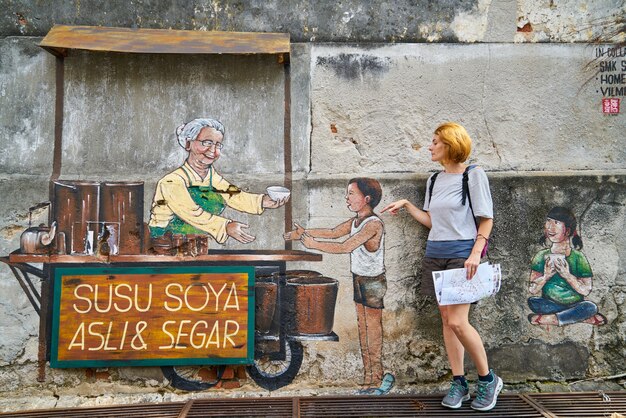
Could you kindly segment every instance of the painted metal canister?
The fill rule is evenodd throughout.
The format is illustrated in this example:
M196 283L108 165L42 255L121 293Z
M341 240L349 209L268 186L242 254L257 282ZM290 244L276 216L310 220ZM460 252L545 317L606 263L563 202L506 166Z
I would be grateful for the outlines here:
M178 243L174 244L173 238L171 232L167 231L163 236L159 237L155 237L151 238L151 242L149 250L149 253L159 255L176 255L178 248L181 248Z
M267 277L255 277L255 330L261 334L266 334L270 332L277 313L278 285L276 278L265 276Z
M57 241L56 248L65 248L71 253L87 254L93 252L93 244L99 232L99 209L100 183L89 181L63 180L54 180L53 185L52 220L57 222L57 239L65 239L65 245Z
M103 226L110 229L112 233L117 232L119 251L112 254L142 254L144 251L144 225L143 221L144 201L144 182L105 182L101 184L100 199L100 220Z
M330 334L333 328L335 308L338 290L338 280L322 276L316 277L294 277L286 279L286 294L288 310L288 320L286 321L288 332L295 335L303 335L318 336Z
M303 277L303 278L314 277L319 277L323 275L319 272L310 270L288 270L284 273L276 272L271 274L276 277L280 276L284 276L288 278Z

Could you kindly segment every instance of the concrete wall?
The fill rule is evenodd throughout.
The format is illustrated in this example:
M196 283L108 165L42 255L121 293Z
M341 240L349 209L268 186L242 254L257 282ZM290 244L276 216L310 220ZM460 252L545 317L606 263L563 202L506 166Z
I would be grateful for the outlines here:
M229 1L222 0L139 2L121 5L116 3L104 5L96 1L58 1L53 4L44 4L27 0L5 0L0 15L0 33L5 36L44 36L54 24L132 27L163 29L288 32L294 42L511 42L562 42L619 41L611 29L623 21L624 5L613 0L577 0L564 2L552 0L485 0L463 1L454 0L436 1L423 0L375 1L310 2L305 0Z
M383 183L383 205L401 197L422 204L427 173L438 169L425 150L438 123L454 119L466 125L476 144L470 160L488 170L495 204L495 246L490 257L503 265L504 281L500 294L475 306L470 317L483 336L493 367L501 373L509 390L620 389L625 384L619 379L572 383L582 379L616 375L624 372L625 297L626 157L624 149L624 113L609 115L602 113L601 99L615 96L624 83L609 83L608 75L624 77L624 33L611 35L611 28L618 28L624 5L615 1L538 2L521 0L496 2L393 2L343 2L339 5L283 2L164 2L134 5L101 13L94 2L64 2L51 9L36 2L7 1L0 10L0 134L0 256L19 248L19 236L27 225L27 208L47 198L54 139L54 58L36 46L53 23L208 30L283 31L291 33L293 184L294 220L311 227L335 225L351 216L343 201L347 180L356 175L375 177ZM145 181L147 209L157 180L185 159L174 139L174 128L194 116L214 115L226 123L227 135L220 169L236 182L255 192L282 181L283 68L268 57L191 57L73 53L65 61L65 100L62 178ZM0 411L26 408L183 399L191 395L171 390L158 368L112 368L108 370L47 370L46 382L36 382L38 317L8 268L2 263L0 273ZM384 304L385 368L397 375L397 393L442 391L449 377L436 305L417 294L426 230L405 215L384 217L387 233L386 254L389 288ZM547 212L554 206L569 206L577 216L586 254L594 273L594 289L588 297L608 319L608 325L533 326L528 322L527 287L532 256L542 247L538 242ZM325 255L323 263L290 264L290 268L312 268L341 281L334 329L341 341L306 343L304 364L295 382L274 394L353 394L362 373L347 255ZM279 209L259 217L234 216L249 223L259 239L248 246L229 242L226 248L282 248L283 212ZM209 390L201 396L268 395L248 379L241 388ZM617 64L601 73L599 59ZM48 220L44 210L35 213L35 223ZM587 44L599 38L604 44Z

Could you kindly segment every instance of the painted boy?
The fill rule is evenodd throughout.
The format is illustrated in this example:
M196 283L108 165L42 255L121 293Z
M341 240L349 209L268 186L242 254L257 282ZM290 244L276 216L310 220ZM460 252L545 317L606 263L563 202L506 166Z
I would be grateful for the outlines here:
M392 374L384 373L382 362L383 332L382 323L383 298L387 289L384 261L384 223L373 211L382 198L382 190L378 180L367 178L354 178L349 181L345 198L348 209L355 213L355 217L349 219L333 228L306 229L295 223L296 229L285 234L285 240L300 240L305 247L335 254L350 253L350 261L353 280L354 297L362 359L364 367L364 376L363 385L370 390L364 393L383 394L390 390L395 380ZM344 241L321 241L317 239L337 239L348 236Z

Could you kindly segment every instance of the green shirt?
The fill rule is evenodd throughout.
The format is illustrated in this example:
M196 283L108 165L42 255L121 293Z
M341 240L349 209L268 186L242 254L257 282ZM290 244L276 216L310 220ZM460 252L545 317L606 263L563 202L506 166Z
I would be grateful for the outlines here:
M580 293L576 292L570 284L556 272L544 285L542 291L542 296L555 302L566 305L569 305L580 302L585 299ZM569 256L566 257L570 273L579 278L592 277L592 272L588 261L582 252L572 249ZM550 249L545 249L536 254L532 261L532 270L543 274L544 272L547 255L551 254Z

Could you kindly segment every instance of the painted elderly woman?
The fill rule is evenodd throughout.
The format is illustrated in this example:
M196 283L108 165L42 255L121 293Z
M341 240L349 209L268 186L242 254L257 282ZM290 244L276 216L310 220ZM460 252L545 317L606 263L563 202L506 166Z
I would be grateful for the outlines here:
M243 213L260 214L267 208L278 208L285 204L288 198L274 202L267 194L254 194L244 192L224 179L215 169L214 164L220 157L223 144L225 129L221 122L206 118L198 118L178 127L176 131L178 142L189 154L183 165L165 176L158 182L152 204L149 225L152 238L159 238L166 234L191 234L210 235L219 243L224 243L230 236L241 243L250 243L256 238L247 232L248 225L220 216L227 206Z

